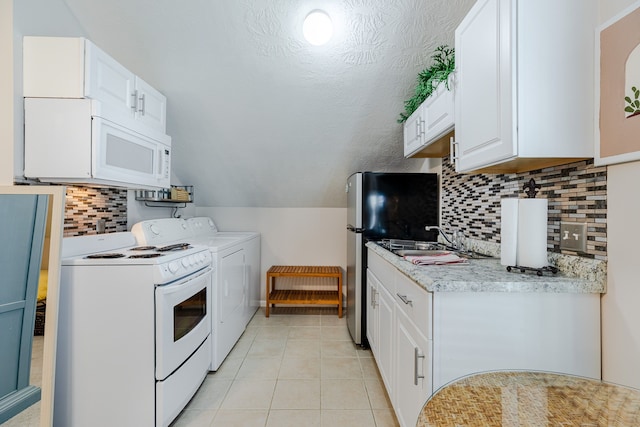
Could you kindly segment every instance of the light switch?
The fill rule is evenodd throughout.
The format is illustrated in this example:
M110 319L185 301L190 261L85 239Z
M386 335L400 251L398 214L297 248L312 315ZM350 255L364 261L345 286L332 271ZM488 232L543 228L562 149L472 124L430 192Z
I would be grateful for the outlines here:
M586 252L586 242L587 238L586 234L587 230L587 223L577 223L561 222L560 227L560 248L563 249L580 252Z

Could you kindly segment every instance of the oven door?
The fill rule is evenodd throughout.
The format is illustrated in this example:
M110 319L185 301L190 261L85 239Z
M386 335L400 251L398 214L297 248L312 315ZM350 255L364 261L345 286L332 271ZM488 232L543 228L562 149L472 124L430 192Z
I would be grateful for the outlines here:
M155 303L156 307L156 380L164 380L190 357L205 340L211 331L211 311L207 301L211 291L212 269L208 267L193 275L167 285L156 287Z

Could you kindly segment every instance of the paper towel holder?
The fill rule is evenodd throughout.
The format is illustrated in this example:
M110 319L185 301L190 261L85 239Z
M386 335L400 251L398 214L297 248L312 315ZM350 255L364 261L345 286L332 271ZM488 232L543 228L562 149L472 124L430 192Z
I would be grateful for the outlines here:
M532 177L528 182L523 185L523 190L527 195L528 198L535 198L539 189L541 189L541 185L540 184L536 184L535 180Z
M551 266L547 266L538 268L518 266L507 266L506 269L509 273L516 269L523 273L530 271L535 272L538 276L542 276L545 272L549 272L553 274L557 274L559 270L557 267Z

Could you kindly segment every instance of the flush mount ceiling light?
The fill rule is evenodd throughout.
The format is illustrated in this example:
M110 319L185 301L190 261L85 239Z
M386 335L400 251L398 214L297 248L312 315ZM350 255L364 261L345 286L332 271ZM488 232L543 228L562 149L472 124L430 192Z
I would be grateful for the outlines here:
M307 15L303 24L303 34L306 40L312 45L319 46L328 42L333 33L333 27L331 19L327 13L321 10L314 10Z

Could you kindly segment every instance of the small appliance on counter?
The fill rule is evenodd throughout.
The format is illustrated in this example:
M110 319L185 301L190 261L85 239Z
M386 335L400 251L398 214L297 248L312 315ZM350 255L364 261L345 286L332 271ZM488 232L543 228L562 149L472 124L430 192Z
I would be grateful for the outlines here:
M347 295L346 314L348 329L355 343L366 347L368 345L366 335L366 283L367 253L365 245L367 241L387 239L402 239L434 242L437 237L437 231L426 231L425 225L439 225L439 198L437 173L394 173L360 172L351 175L348 179L346 189L348 203L347 220Z

